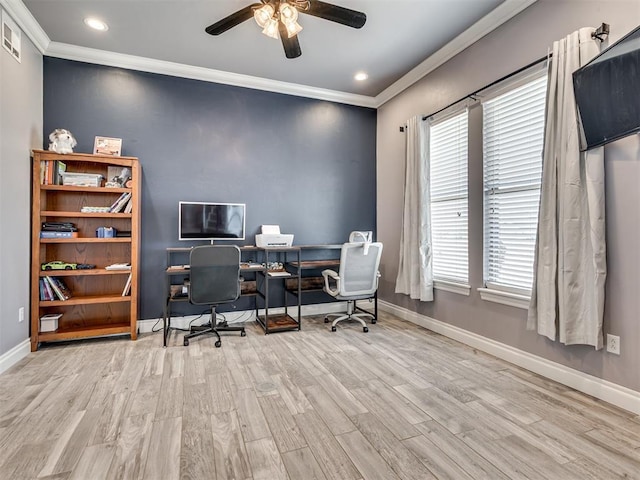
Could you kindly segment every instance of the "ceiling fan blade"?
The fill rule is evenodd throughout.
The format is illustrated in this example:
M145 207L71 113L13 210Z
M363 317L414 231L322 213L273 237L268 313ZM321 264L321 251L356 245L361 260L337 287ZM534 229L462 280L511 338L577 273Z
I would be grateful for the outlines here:
M259 7L263 4L258 3L254 3L228 16L209 26L205 29L206 33L213 35L219 35L247 20L253 17L255 8Z
M309 9L300 9L300 12L345 25L354 28L360 28L366 23L366 14L357 11L331 4L318 0L309 0Z
M286 27L282 22L279 22L279 32L282 43L285 53L286 57L290 59L299 57L302 53L297 35L295 35L289 39Z

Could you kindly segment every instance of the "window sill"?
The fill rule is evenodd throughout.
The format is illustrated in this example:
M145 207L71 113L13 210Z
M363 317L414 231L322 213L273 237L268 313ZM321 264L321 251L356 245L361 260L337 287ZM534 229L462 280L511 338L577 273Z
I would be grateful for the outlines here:
M471 287L465 284L446 281L438 280L434 280L434 289L441 290L458 294L462 295L469 296Z
M506 305L527 310L529 306L530 298L529 296L505 292L503 291L485 288L478 288L477 290L480 294L481 298L486 301L489 301Z

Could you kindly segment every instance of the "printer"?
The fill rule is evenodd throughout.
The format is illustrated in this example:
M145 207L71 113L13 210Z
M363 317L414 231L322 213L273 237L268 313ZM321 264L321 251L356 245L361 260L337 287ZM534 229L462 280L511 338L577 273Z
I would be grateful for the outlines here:
M265 248L274 247L288 247L292 246L294 235L292 234L284 234L280 233L280 227L277 225L261 225L261 233L255 235L255 242L257 247Z

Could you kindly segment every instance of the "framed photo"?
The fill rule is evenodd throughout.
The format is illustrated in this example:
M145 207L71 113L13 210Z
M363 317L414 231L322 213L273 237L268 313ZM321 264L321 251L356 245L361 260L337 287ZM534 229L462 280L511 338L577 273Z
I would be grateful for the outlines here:
M122 139L118 138L102 137L96 135L94 145L94 154L108 155L113 156L120 156L121 154Z

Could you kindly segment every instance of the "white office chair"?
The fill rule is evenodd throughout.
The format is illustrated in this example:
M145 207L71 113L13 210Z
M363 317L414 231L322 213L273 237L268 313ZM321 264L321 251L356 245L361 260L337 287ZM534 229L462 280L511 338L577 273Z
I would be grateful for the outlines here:
M377 320L374 315L365 312L357 313L356 301L373 298L377 290L380 275L378 270L383 246L380 242L349 242L342 245L339 274L332 270L324 270L322 274L324 281L323 290L334 298L347 301L347 312L340 314L329 314L325 316L325 323L329 322L330 317L337 317L332 321L331 330L335 332L337 323L346 320L357 320L362 324L364 332L368 332L365 319L370 318L373 324Z

